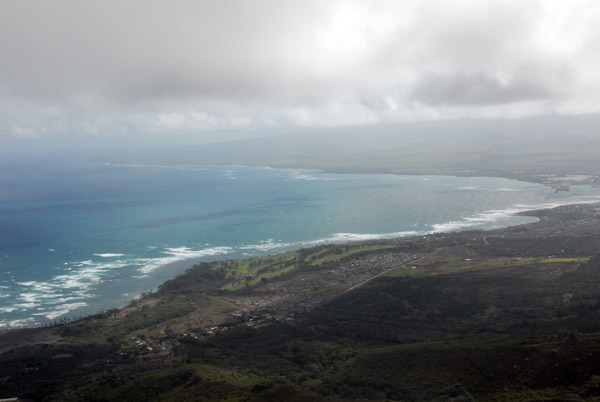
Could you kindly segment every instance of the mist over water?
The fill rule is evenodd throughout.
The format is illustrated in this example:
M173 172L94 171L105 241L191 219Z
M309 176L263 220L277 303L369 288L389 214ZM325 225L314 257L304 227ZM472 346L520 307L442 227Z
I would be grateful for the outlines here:
M128 165L74 163L48 163L43 166L5 168L0 182L0 327L29 326L71 316L93 313L103 309L121 306L144 291L150 290L199 261L260 255L319 244L404 236L444 231L495 228L533 221L533 218L514 216L515 212L582 201L587 202L600 199L600 190L587 187L575 187L569 192L554 193L552 189L540 185L493 178L461 178L438 176L419 176L328 174L309 170L275 169L261 167L188 165L180 166Z

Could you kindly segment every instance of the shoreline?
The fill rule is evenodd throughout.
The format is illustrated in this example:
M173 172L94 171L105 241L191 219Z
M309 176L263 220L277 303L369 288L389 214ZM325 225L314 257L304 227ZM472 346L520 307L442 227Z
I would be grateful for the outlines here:
M238 261L248 259L268 257L290 252L296 252L300 250L309 250L329 245L338 246L353 246L392 242L421 242L424 238L428 242L444 239L448 236L460 236L466 233L477 233L487 245L487 238L517 231L528 226L540 224L545 216L552 213L552 211L563 208L572 208L600 206L600 200L586 202L578 202L556 205L545 208L530 209L513 212L509 215L526 217L534 219L533 221L489 229L471 229L467 228L454 230L440 231L431 231L423 233L417 233L404 236L380 237L357 240L351 240L336 242L313 242L305 247L297 247L285 248L281 251L271 250L266 250L266 255L236 258L226 261ZM162 282L154 291L142 292L142 296L130 300L126 305L110 309L101 309L96 312L71 321L68 317L63 321L59 321L59 326L86 320L92 317L104 314L108 310L124 311L130 309L131 304L152 296L156 294L161 286L175 278L177 275ZM50 329L54 327L45 327L42 323L31 326L9 327L0 328L0 335L23 330ZM199 263L214 263L222 260L201 261L194 263L193 260L180 260L169 265L187 266L190 270ZM367 282L376 277L377 275L362 281Z
M491 358L499 361L512 376L497 379L498 367L486 371L499 387L491 401L513 393L517 401L531 395L522 390L523 370L547 381L552 396L573 395L573 383L579 396L596 387L572 379L556 392L556 367L564 365L587 381L588 371L594 369L598 337L597 310L598 291L594 286L599 276L600 202L592 205L572 205L534 212L540 222L490 231L468 231L373 242L366 246L324 246L269 258L254 258L255 270L248 271L249 263L204 263L168 282L161 289L124 309L114 310L73 323L52 328L0 331L0 350L5 368L3 376L18 394L32 388L61 401L72 395L90 396L90 385L98 393L110 386L109 400L160 382L172 397L172 385L191 384L177 395L198 395L198 384L214 399L212 384L231 384L222 395L229 398L232 388L245 398L268 395L256 383L274 387L272 379L283 378L299 390L308 389L306 370L315 378L334 378L337 384L355 384L357 376L376 370L375 375L403 392L405 385L393 382L400 370L408 376L407 387L413 387L410 375L436 379L438 373L428 374L436 363L450 372L469 375L468 390L481 383L476 395L480 399L489 387L478 368ZM271 267L280 273L266 280L224 287L224 272L258 272ZM416 399L448 400L448 384L454 377L440 379L433 394L412 393ZM54 372L62 373L57 387L48 391L48 379L54 379ZM380 362L408 362L391 370ZM373 376L353 387L359 393ZM326 367L311 363L325 355ZM540 396L537 379L529 388ZM239 389L239 379L255 379ZM353 369L336 378L340 367ZM332 394L318 389L325 402ZM566 307L573 294L583 296ZM290 396L287 384L279 400ZM313 356L307 365L303 357L309 352ZM171 382L182 373L186 381ZM290 273L283 272L286 266L297 267ZM533 363L522 366L524 355ZM309 391L296 393L305 398ZM186 380L193 374L198 381Z
M557 171L553 172L547 171L540 172L514 171L499 169L459 169L453 168L437 169L433 168L429 169L415 169L371 168L326 167L318 165L283 165L239 164L237 166L245 166L260 167L274 169L295 169L318 170L319 172L333 174L385 174L413 176L436 176L459 177L465 178L472 177L498 178L538 184L544 185L559 191L568 191L568 187L575 185L589 185L593 187L600 187L600 174L596 172L566 171L561 172ZM237 165L222 165L225 166L235 166Z
M529 183L540 184L552 188L555 192L564 191L569 191L571 186L578 185L589 185L595 188L600 187L600 176L589 174L572 174L568 173L564 174L538 174L534 175L510 172L510 173L489 172L475 171L459 171L451 173L443 173L436 171L429 172L411 171L403 171L389 170L391 171L371 172L362 172L362 174L386 174L414 176L439 176L473 178L480 177L506 179ZM322 169L323 173L344 174L361 174L361 172L357 172L333 169Z
M449 168L422 168L410 169L350 167L329 167L317 164L313 165L307 164L288 165L284 164L227 163L221 164L176 164L168 163L163 165L157 164L122 163L99 161L92 163L106 164L118 166L147 167L168 167L187 166L210 167L250 167L270 169L309 170L315 170L321 173L332 174L385 174L405 176L437 176L463 178L494 178L505 179L544 185L556 189L566 185L589 185L593 187L600 187L600 173L588 171L551 171L547 170L537 171L494 169L483 169L479 168L473 169Z
M260 254L256 256L267 255L274 255L284 252L304 248L317 247L321 245L332 244L338 245L382 240L403 239L408 239L440 233L450 233L474 230L481 230L490 231L515 227L532 223L536 221L535 211L545 210L549 208L554 208L566 205L581 204L588 204L600 201L592 200L585 202L578 200L577 201L547 205L536 205L529 207L485 211L468 218L464 218L454 221L444 222L434 225L431 230L421 231L410 231L387 233L334 233L330 237L309 241L302 241L286 243L280 243L270 240L262 241L253 246ZM314 168L281 168L285 169L304 169L317 170L324 173L345 174L387 174L401 175L405 173L383 172L335 172ZM198 262L207 261L194 258L187 258L164 265L166 269L173 265L189 267ZM18 326L9 326L12 321L7 321L8 326L3 326L0 330L7 330L25 328L35 328L45 323L35 322ZM532 222L500 222L508 217L532 217ZM497 226L484 229L476 228L487 222L497 222ZM79 314L93 315L111 308L111 306L101 307L93 312ZM78 315L69 313L64 316L55 317L70 320ZM454 176L446 174L438 176L455 177L489 177L487 176ZM233 260L245 259L245 256L236 255ZM503 217L489 217L484 215L493 215L495 212ZM166 279L162 279L158 286L166 281L171 280L172 275ZM136 300L139 296L128 300L127 303ZM156 285L144 292L152 291ZM266 168L274 168L269 166L260 166ZM504 177L504 179L518 180ZM225 255L222 259L229 259ZM416 173L410 176L418 176ZM100 255L104 257L109 255Z

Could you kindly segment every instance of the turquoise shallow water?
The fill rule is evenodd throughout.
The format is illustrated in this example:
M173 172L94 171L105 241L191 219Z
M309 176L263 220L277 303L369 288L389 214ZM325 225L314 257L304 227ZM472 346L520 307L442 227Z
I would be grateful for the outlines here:
M363 175L326 174L315 171L236 166L156 166L74 163L3 166L0 177L0 328L26 326L89 313L122 305L144 291L148 291L198 261L258 255L324 243L413 235L433 232L470 229L487 229L528 222L531 218L513 216L514 212L575 202L599 200L600 190L577 186L569 192L555 193L545 186L502 179L429 176Z

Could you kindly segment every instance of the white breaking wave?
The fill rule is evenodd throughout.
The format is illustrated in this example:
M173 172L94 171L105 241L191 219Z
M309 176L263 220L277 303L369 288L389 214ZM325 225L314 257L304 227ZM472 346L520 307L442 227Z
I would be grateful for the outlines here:
M515 188L500 188L496 189L493 189L488 191L495 192L517 192L521 191L521 189Z
M237 249L244 250L255 250L265 252L281 249L287 249L303 247L307 247L325 244L340 243L353 242L369 240L373 240L411 236L421 234L420 232L412 231L403 231L401 232L375 234L347 233L336 233L329 237L321 239L309 241L289 242L277 242L272 239L262 241L258 244L241 246Z
M259 242L259 244L240 246L239 245L238 249L243 250L254 250L266 252L269 251L283 248L292 247L295 245L299 245L301 243L289 243L277 242L273 239L264 240Z
M39 304L33 303L18 303L13 305L15 307L17 307L21 309L25 309L33 308L39 306Z
M347 178L337 177L327 177L320 174L316 172L309 170L293 170L289 173L292 180L318 181L331 181L344 180Z
M73 270L66 274L60 275L53 278L51 285L58 286L61 288L85 290L101 282L103 277L107 276L111 270L122 268L131 264L127 262L118 260L113 262L105 263L94 262L90 260L76 265L75 266L80 269Z
M121 257L125 256L125 254L115 253L95 253L94 255L99 257L106 258L112 258Z
M338 243L343 242L352 242L369 240L373 240L395 238L401 237L414 236L421 233L414 231L401 231L403 232L398 232L378 234L371 234L349 233L337 233L332 237L328 239L325 239L325 241Z
M17 284L27 289L16 297L18 302L13 304L10 311L2 309L2 312L9 313L18 309L26 310L38 309L42 306L53 310L42 313L37 313L32 315L44 316L50 320L68 313L72 310L88 305L81 300L92 297L91 289L104 281L111 271L131 264L130 263L118 260L113 262L103 263L88 260L72 264L76 267L64 274L58 275L47 281L34 281L18 282ZM10 322L5 322L2 326L11 326Z
M37 283L34 281L29 281L27 282L16 282L16 284L23 286L32 286Z
M0 320L0 328L21 328L29 326L35 322L36 321L32 318L25 318L27 319L5 320Z
M31 315L35 316L43 316L50 320L51 320L66 314L78 308L87 306L87 303L83 302L76 302L78 303L61 304L63 305L54 306L55 310L43 312L44 313L35 313Z
M183 246L182 247L168 248L162 253L167 255L163 257L140 259L137 260L136 265L144 265L137 270L143 274L147 274L161 267L180 261L205 257L208 256L212 256L228 254L232 248L230 247L214 247L200 250L196 250Z

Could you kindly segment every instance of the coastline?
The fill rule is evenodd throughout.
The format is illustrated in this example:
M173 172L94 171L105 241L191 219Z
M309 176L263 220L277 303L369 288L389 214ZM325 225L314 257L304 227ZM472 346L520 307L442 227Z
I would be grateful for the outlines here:
M331 237L322 238L317 240L292 242L278 242L271 239L248 246L260 253L273 254L301 248L312 247L328 244L346 244L350 242L373 241L389 239L404 239L438 233L450 233L456 231L466 231L476 229L478 225L489 222L498 222L498 216L505 217L531 217L527 212L564 205L564 202L546 205L523 206L522 208L503 210L490 210L460 220L438 223L431 230L421 231L411 231L384 233L333 233ZM167 271L172 272L171 265L179 267L188 267L201 260L191 258L185 258L160 267ZM537 218L533 216L529 222L513 222L506 221L491 229L512 227L533 222ZM97 255L104 259L121 254L102 253ZM400 175L400 173L382 172L373 172L369 173L361 172L361 174L391 174ZM173 277L168 275L162 275L161 283ZM139 293L146 293L160 284L157 285ZM94 311L102 311L111 307L105 307ZM31 322L30 327L41 324ZM85 312L80 314L96 314L93 312ZM306 168L291 168L293 170L304 169ZM221 259L231 258L224 255ZM441 175L448 177L456 177L458 176ZM236 255L232 258L243 258ZM485 176L468 176L472 177L487 177ZM71 314L67 320L75 315ZM236 250L239 255L241 250ZM571 203L579 203L579 200ZM74 304L69 306L76 307Z
M316 170L323 173L338 174L387 174L413 176L479 177L494 178L500 178L544 185L559 191L568 191L569 186L578 185L589 185L593 187L600 187L600 174L596 171L584 171L574 170L554 171L546 169L540 170L531 170L485 169L478 168L474 169L452 168L448 167L442 168L406 168L402 169L392 168L373 168L359 167L355 168L343 167L330 167L319 164L297 164L293 165L283 164L261 164L245 163L237 166L248 166L275 169L297 169Z
M389 171L375 172L367 172L367 174L420 175L434 175L454 177L476 177L499 178L544 185L557 191L569 191L571 186L580 185L589 185L593 187L600 187L600 176L591 174L576 174L568 173L546 174L531 174L524 172L496 171L461 170L450 173L434 170L430 172L404 170L400 171L394 170ZM327 173L360 173L334 169L324 169L323 171Z
M338 364L326 366L326 375L342 365L353 370L335 378L335 384L352 384L358 376L373 371L387 383L398 377L397 366L382 365L380 360L406 362L400 368L412 382L416 363L420 378L438 378L430 369L440 364L450 372L471 375L468 388L480 383L478 398L489 388L489 377L500 385L507 384L491 375L482 380L478 367L494 358L506 366L509 384L517 384L514 389L500 386L494 401L509 393L517 396L513 400L528 400L521 387L522 370L514 371L526 355L536 366L527 371L548 379L550 397L572 392L572 382L582 394L596 385L571 381L557 392L554 377L557 365L572 364L573 373L581 368L581 361L596 371L598 347L597 286L600 246L600 202L527 212L540 220L536 223L489 231L467 231L364 242L352 245L324 246L249 260L198 264L126 308L112 310L74 322L47 328L0 331L0 354L3 364L2 376L18 395L32 389L44 396L57 395L56 400L66 400L75 390L109 390L107 400L122 399L123 388L140 390L127 384L169 383L174 374L196 375L199 380L186 388L197 392L199 383L214 398L212 384L230 384L227 395L240 378L255 379L239 391L246 396L266 395L255 384L265 384L275 390L272 379L281 377L282 366L290 383L308 386L299 376L307 367L295 351L333 355ZM234 271L242 275L248 269L276 273L264 280L244 274L225 290L223 276L214 273ZM411 399L431 399L428 385ZM61 372L59 386L49 390L47 379L54 379ZM447 390L448 378L442 378L438 384L441 391ZM537 380L528 387L540 395ZM319 365L311 373L323 379ZM472 372L472 357L477 359L476 371ZM548 354L548 350L561 350L561 355ZM498 375L496 364L488 373ZM467 352L467 367L461 365ZM286 267L297 268L285 273Z
M401 236L332 242L320 242L310 245L306 248L288 249L258 257L248 257L239 259L227 260L233 262L250 259L266 258L302 250L308 250L317 249L328 246L340 247L349 246L367 246L373 244L393 244L397 242L407 242L418 248L420 244L430 244L453 237L471 236L487 246L489 238L495 237L499 238L524 230L531 235L536 232L529 230L537 225L543 225L548 226L540 233L563 233L579 234L589 230L589 226L583 230L579 223L570 224L559 220L552 220L551 218L555 211L580 211L584 209L593 209L600 206L600 201L585 202L555 205L548 208L523 210L514 212L512 215L532 218L531 222L484 230L476 229L453 230L413 234ZM39 325L0 329L0 338L13 338L11 334L21 333L28 334L30 330L38 330L49 331L50 336L42 336L40 342L36 331L32 335L24 335L24 340L31 338L37 343L54 342L60 339L52 328L46 328ZM142 297L131 300L127 305L111 309L110 311L130 312L132 305L156 296L158 290L143 292ZM73 321L68 319L60 322L59 326L72 324L105 314L104 309L95 313L84 316ZM188 271L197 266L185 260L172 263L176 265L189 267ZM378 272L372 276L360 280L361 285L388 271ZM176 278L176 277L164 281L157 289ZM216 260L205 263L210 264L217 263L221 260ZM20 340L13 340L17 344L21 344ZM594 227L594 222L589 224ZM352 289L358 286L353 285Z

